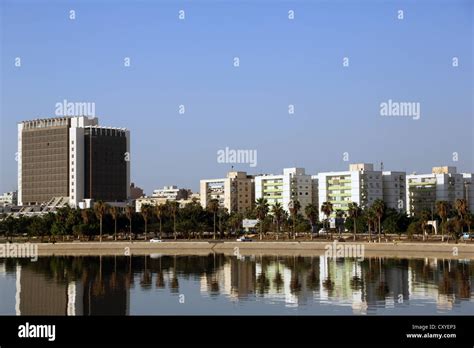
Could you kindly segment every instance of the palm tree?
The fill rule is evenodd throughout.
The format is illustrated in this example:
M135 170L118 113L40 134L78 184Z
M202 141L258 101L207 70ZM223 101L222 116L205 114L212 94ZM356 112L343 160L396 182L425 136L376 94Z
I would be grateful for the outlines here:
M469 234L471 230L470 229L472 224L474 220L474 217L472 213L468 212L467 212L464 218L466 225L467 223L468 228L468 232Z
M237 212L234 212L230 214L228 221L228 223L231 229L233 229L235 233L235 235L237 235L237 231L241 226L243 217L241 213Z
M313 237L314 226L317 224L319 212L317 206L313 204L308 204L305 208L305 213L307 217L310 222L311 226L311 239L312 241Z
M462 199L457 199L455 202L455 208L459 218L459 220L458 224L462 225L461 226L461 228L460 232L463 232L463 230L465 222L464 218L466 215L468 211L467 210L467 205L466 200Z
M321 210L326 216L326 222L327 230L329 230L329 217L333 211L333 207L332 203L327 201L328 202L323 202L321 206ZM332 238L332 230L331 232L331 240Z
M277 241L280 233L280 227L284 217L284 210L282 206L279 202L277 202L272 206L271 213L273 214L274 220L276 224L277 229L276 234L276 239Z
M132 242L132 220L134 213L134 207L132 206L127 206L125 212L126 215L129 221L130 235L130 242Z
M269 206L268 202L265 198L261 197L263 198L258 198L256 201L255 209L257 218L259 220L260 230L260 234L259 239L262 240L263 236L263 228L264 220L267 215L269 211Z
M448 213L449 207L449 203L446 201L436 201L436 209L439 216L441 217L442 221L442 242L444 242L444 238L446 225L446 221Z
M152 209L153 209L150 205L146 204L141 207L141 214L144 220L145 224L145 242L147 239L147 227L148 221L152 214Z
M103 218L105 214L106 214L108 209L108 205L102 201L99 201L94 204L94 210L96 215L100 222L100 242L102 242L102 234Z
M427 222L428 222L430 217L430 213L428 211L424 210L420 212L420 220L422 232L423 237L423 241L425 241L425 233Z
M298 212L301 208L301 205L299 201L295 199L290 201L288 207L292 215L293 223L293 239L296 239L296 219Z
M207 207L208 211L212 213L213 215L213 239L216 239L216 217L217 213L219 210L219 203L218 199L211 199Z
M381 241L381 219L383 216L385 208L385 205L382 199L377 199L373 202L372 207L373 209L377 218L378 224L378 238L379 244Z
M366 214L368 226L369 237L369 241L373 240L372 239L371 234L371 228L373 223L374 228L376 224L376 219L377 217L374 209L372 208L374 207L371 207L367 209Z
M155 208L155 212L159 221L159 238L162 239L162 219L166 212L166 205L161 204L157 204Z
M119 211L117 207L116 206L112 206L109 210L110 213L114 221L114 239L116 242L117 238L117 219L119 215Z
M176 214L178 213L179 207L179 203L175 201L167 201L166 204L168 205L169 213L170 211L172 218L173 216L173 230L174 240L177 240L178 238L178 233L176 230Z
M467 212L467 205L465 200L463 199L457 199L455 202L455 208L460 218L463 219L464 216Z
M348 204L348 213L351 218L352 218L353 222L354 233L353 238L354 242L356 240L357 226L357 219L360 213L360 208L357 204L356 202L352 202Z

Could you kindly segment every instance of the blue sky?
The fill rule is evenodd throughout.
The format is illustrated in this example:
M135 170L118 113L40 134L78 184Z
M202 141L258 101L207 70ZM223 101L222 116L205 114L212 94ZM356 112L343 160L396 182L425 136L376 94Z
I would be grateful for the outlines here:
M101 125L126 127L131 130L132 181L149 193L155 188L173 184L198 190L199 179L223 177L233 164L217 163L217 151L225 148L258 150L258 165L238 164L235 168L253 173L280 173L283 167L302 166L310 173L347 169L342 153L349 153L349 162L384 162L384 169L427 172L435 165L456 165L459 171L474 171L473 76L474 2L469 0L397 1L229 1L43 1L1 0L1 57L0 192L16 189L16 123L22 120L54 116L55 104L63 100L95 102ZM420 102L421 119L380 116L380 102L395 101ZM295 115L288 115L288 104L295 104ZM131 67L123 67L124 57L131 57ZM233 57L240 57L240 68L233 67ZM178 12L185 9L186 20L178 20ZM177 113L180 103L187 107L184 115ZM76 10L76 20L69 20L69 10ZM295 20L288 20L288 10L295 10ZM21 57L22 67L14 67L15 57ZM342 57L349 57L349 67L342 67ZM452 67L452 57L459 57L459 67ZM397 10L404 10L404 20L397 19ZM453 152L458 153L458 161L453 161Z

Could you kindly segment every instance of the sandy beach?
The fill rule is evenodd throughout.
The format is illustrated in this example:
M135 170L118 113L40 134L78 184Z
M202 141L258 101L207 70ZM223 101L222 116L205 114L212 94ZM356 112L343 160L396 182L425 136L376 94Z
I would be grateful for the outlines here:
M251 242L221 241L164 241L160 243L154 243L142 241L128 242L122 241L116 242L109 241L101 243L95 242L38 243L38 256L61 255L79 256L84 255L138 255L155 254L178 255L206 255L210 253L220 253L228 255L263 255L316 256L324 254L328 245L332 245L331 241L255 241ZM467 244L462 242L446 244L425 242L411 243L407 242L401 243L387 242L375 243L345 241L335 243L339 245L348 245L355 244L364 246L364 257L379 256L406 258L418 258L433 257L459 259L474 259L474 244Z

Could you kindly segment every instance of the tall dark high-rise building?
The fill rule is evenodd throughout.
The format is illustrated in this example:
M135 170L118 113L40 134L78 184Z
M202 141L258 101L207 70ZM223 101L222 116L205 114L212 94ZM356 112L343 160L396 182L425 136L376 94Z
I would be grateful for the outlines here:
M78 116L80 117L62 117L24 121L18 124L18 205L31 205L45 203L54 198L68 200L70 205L75 206L85 199L89 199L109 201L123 201L129 198L130 186L130 132L124 128L102 127L98 125L98 119L93 117Z

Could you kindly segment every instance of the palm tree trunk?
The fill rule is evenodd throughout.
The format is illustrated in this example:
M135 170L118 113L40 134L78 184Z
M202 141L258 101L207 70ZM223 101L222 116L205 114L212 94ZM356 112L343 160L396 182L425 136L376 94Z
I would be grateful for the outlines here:
M297 239L296 238L296 219L294 215L293 220L293 240Z
M378 240L380 244L381 241L381 228L380 217L378 217Z
M102 216L100 219L100 242L102 242Z
M276 240L278 240L280 231L279 222L277 222L277 227Z
M162 226L161 217L159 220L159 227L160 237L160 241L162 238Z
M445 219L443 218L442 220L443 226L441 230L442 230L442 242L444 242L444 235L445 223Z
M144 236L146 242L147 240L147 220L145 220L145 238Z
M216 215L214 212L213 221L214 225L213 228L214 226L213 233L213 238L215 241L216 237Z
M114 226L114 240L117 241L117 220L115 217Z
M173 220L174 235L174 239L177 240L176 225L176 215L174 215Z
M132 221L130 218L130 233L129 231L130 237L129 235L130 239L130 242L132 242Z

